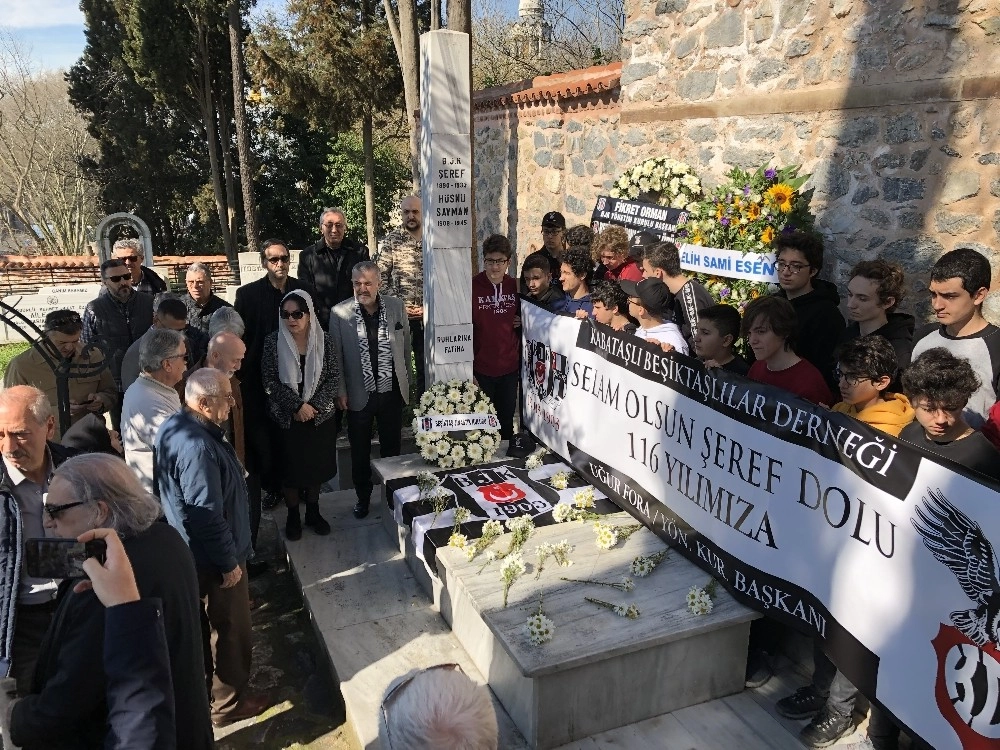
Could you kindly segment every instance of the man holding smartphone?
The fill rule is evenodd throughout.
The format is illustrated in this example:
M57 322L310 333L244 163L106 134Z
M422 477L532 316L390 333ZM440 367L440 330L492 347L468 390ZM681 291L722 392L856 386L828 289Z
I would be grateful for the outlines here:
M0 391L0 677L15 677L19 694L27 692L30 687L41 643L54 612L57 581L49 579L35 579L27 576L23 562L23 539L45 536L43 517L43 499L54 469L75 452L51 441L55 430L55 419L48 399L42 391L31 386L17 385ZM15 570L20 571L19 579L10 583ZM13 619L16 623L12 632L9 624Z

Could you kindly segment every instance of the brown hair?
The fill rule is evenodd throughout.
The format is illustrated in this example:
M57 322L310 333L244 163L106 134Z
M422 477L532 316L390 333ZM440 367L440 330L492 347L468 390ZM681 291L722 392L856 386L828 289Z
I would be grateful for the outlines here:
M629 236L627 230L622 227L613 225L608 227L595 236L592 246L592 256L595 262L600 262L600 255L602 251L606 249L621 257L627 257L629 252L630 242Z
M763 319L775 334L784 338L788 347L793 348L799 329L799 324L795 310L791 303L783 297L773 295L760 297L751 301L744 310L741 331L744 338L748 337L751 330L759 319Z
M859 276L866 278L876 283L879 301L884 305L889 298L895 299L893 305L887 309L887 313L894 311L905 295L905 276L903 268L898 264L879 259L868 261L861 261L852 268L849 274L849 280Z

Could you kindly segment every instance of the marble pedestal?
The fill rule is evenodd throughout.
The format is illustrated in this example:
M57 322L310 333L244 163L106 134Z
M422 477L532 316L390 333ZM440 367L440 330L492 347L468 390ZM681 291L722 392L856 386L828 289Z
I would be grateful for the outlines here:
M455 634L531 746L544 750L600 732L742 691L750 622L760 615L739 604L720 588L711 614L699 617L688 613L685 596L691 586L707 584L709 576L674 552L648 577L635 579L635 590L628 594L608 587L564 582L559 576L620 582L634 557L663 549L663 543L645 528L611 551L597 549L591 523L570 523L536 529L524 550L529 572L512 586L507 608L503 607L498 563L493 563L481 573L482 559L468 561L462 551L446 548L438 552L438 563L450 603L442 612ZM575 545L572 567L560 568L550 558L537 581L535 549L541 542L557 543L565 538ZM531 646L525 627L526 618L536 610L541 595L546 615L555 623L555 638L541 646ZM623 605L635 604L642 613L633 621L585 601L585 595ZM625 513L610 517L618 526L633 523ZM510 537L504 536L495 545L504 550Z

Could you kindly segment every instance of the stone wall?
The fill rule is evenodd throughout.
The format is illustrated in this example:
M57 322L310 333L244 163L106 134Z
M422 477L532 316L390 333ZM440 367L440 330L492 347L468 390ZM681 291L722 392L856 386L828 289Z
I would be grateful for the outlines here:
M570 221L587 220L594 200L625 167L651 155L668 155L689 162L710 185L733 166L802 164L815 191L813 205L828 246L828 276L839 281L854 262L877 255L898 260L908 268L915 294L924 288L923 271L945 250L968 244L990 255L1000 280L1000 50L1000 7L992 0L633 0L629 6L622 67L615 82L613 67L591 69L476 94L477 205L481 232L508 231L521 244L537 241L538 218L548 209L563 209ZM990 297L992 317L1000 317L1000 293ZM588 80L605 86L600 93L588 90Z

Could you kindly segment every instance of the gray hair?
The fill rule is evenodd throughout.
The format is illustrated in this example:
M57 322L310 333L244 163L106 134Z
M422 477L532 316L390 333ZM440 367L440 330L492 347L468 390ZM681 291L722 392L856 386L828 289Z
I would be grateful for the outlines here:
M218 334L224 332L228 332L232 333L241 339L245 332L245 324L239 313L232 307L227 307L218 308L210 317L208 333L210 339L212 339Z
M0 391L0 406L17 406L27 409L38 423L44 425L53 414L52 406L44 392L34 386L26 385L14 385Z
M366 272L374 272L379 275L381 275L381 271L378 265L374 262L369 260L365 260L354 265L352 269L352 278Z
M141 257L145 252L139 239L131 238L117 240L113 245L113 252L121 250L130 249L140 254Z
M157 520L161 513L160 503L143 488L133 470L120 458L106 454L90 453L70 458L56 469L54 476L63 478L70 487L76 500L90 504L103 500L108 508L107 527L113 529L122 537L132 537L146 530Z
M322 225L324 219L327 214L332 213L338 213L343 219L346 224L346 215L343 208L337 207L327 207L322 210L319 219L319 224Z
M202 397L223 395L224 383L228 382L228 378L220 371L213 368L203 367L191 373L188 377L185 388L185 403L189 405L196 403Z
M140 371L148 373L156 372L162 369L164 360L174 356L179 348L185 343L185 336L180 332L168 329L153 328L149 330L144 336L140 344L139 353L139 363Z
M198 273L204 273L208 279L211 279L211 269L204 263L200 262L196 262L187 267L185 274L193 272Z

